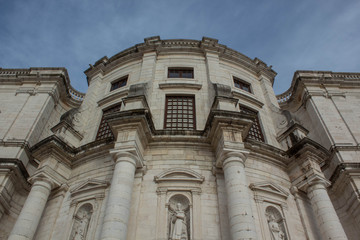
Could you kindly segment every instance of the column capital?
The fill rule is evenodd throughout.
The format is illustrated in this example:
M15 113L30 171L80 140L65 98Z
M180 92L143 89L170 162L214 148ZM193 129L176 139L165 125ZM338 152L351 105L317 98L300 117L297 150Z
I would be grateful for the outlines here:
M226 153L224 157L223 158L222 163L222 167L225 168L229 163L236 162L243 165L244 168L245 166L245 162L247 158L248 153L247 152L243 152L235 151L234 152L230 152Z
M115 164L116 164L122 161L126 161L134 165L136 169L137 168L142 168L144 165L142 161L139 158L137 154L130 150L131 151L125 150L111 150L110 153L112 155L115 162Z
M34 175L29 178L28 181L33 185L38 183L39 182L46 182L51 185L51 189L61 186L66 182L66 178L61 175L50 167L46 165L37 170Z
M328 187L331 185L331 182L326 179L322 176L314 174L314 175L311 176L301 181L294 185L294 187L305 192L308 192L308 190L312 189L317 186L321 186L326 189Z

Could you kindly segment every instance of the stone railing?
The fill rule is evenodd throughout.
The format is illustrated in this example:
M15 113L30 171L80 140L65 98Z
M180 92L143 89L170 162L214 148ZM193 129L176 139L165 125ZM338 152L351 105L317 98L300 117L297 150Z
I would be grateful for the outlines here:
M332 77L334 78L347 79L360 79L360 74L352 73L332 73Z
M30 70L28 69L1 69L0 67L0 75L25 75L30 74Z
M277 100L279 104L280 104L284 103L288 101L292 95L292 88L289 89L285 92L279 95L276 95Z
M77 91L71 87L70 89L69 87L69 91L70 95L74 100L79 101L83 101L85 94Z

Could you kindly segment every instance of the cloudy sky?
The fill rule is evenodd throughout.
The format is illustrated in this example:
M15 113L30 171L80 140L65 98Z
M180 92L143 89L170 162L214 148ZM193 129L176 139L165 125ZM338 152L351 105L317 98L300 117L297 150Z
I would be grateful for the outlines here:
M67 67L72 84L79 91L86 92L87 88L86 77L83 72L88 66L104 56L110 57L123 50L143 41L145 37L158 35L163 39L173 39L180 38L200 40L204 36L220 39L219 42L252 58L258 57L268 64L278 73L274 85L275 93L280 94L289 88L295 70L322 70L360 72L360 0L354 0L228 0L217 1L213 0L174 1L170 0L136 0L130 1L112 0L0 0L0 68L52 67Z

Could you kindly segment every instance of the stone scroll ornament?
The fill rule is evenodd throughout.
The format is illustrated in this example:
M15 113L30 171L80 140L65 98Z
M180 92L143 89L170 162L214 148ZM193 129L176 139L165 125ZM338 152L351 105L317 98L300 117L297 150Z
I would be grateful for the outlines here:
M88 204L85 204L79 209L77 213L74 217L75 218L73 226L71 235L70 240L85 240L86 238L88 228L92 213L92 205Z
M169 240L190 240L190 219L189 202L186 197L185 197L181 195L176 195L170 199L169 204L169 219L168 223L169 235Z

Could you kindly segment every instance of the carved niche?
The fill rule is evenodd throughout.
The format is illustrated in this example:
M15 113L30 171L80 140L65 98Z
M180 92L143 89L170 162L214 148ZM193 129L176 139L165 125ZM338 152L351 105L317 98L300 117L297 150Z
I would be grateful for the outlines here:
M201 185L204 180L203 176L195 171L183 168L173 168L163 172L154 178L154 180L158 185L157 191L158 197L156 225L156 239L167 240L181 240L202 239L201 220Z
M83 240L87 239L87 236L89 224L92 216L93 210L93 205L89 203L84 203L78 210L74 217L74 221L70 238L70 240Z
M95 235L97 224L99 217L99 208L101 205L105 195L105 189L109 186L109 182L95 179L88 179L80 183L70 190L71 198L70 212L68 222L68 240L81 240L96 239Z
M279 210L272 206L268 206L266 209L265 214L267 218L269 228L270 232L271 240L286 240L288 239L286 233L285 220L283 216L281 214Z
M258 211L259 216L262 235L262 239L271 240L289 240L289 235L286 223L286 217L288 213L286 200L287 200L289 193L276 184L271 182L261 182L249 184L251 189L254 192L254 197Z
M168 230L167 235L169 240L190 240L190 236L191 228L190 230L191 223L190 218L191 220L190 211L190 203L189 199L185 196L181 194L178 194L171 197L168 204Z

